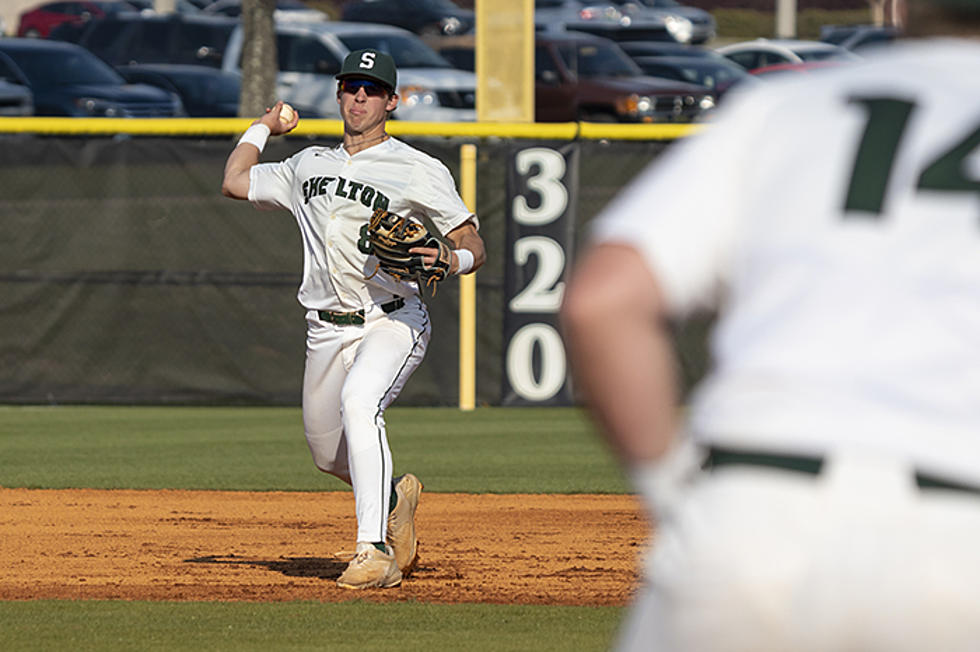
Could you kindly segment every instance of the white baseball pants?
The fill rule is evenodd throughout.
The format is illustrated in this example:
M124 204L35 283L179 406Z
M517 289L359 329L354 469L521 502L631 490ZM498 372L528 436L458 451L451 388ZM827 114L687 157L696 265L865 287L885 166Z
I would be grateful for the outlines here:
M701 475L664 516L654 538L644 584L621 632L618 649L625 651L763 652L767 651L964 652L980 647L980 495L915 486L913 472L905 463L869 458L843 456L827 458L820 476L749 466L726 466Z
M387 315L376 305L367 310L364 325L337 325L320 320L317 311L307 312L307 349L302 401L305 435L316 467L352 484L358 525L357 541L384 542L393 468L383 412L392 403L423 359L430 338L431 326L425 305L417 296L405 298L405 306Z

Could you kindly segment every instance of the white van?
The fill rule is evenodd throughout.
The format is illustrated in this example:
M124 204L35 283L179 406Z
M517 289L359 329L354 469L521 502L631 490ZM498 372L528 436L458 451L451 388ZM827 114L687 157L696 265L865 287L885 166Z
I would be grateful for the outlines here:
M340 119L336 96L337 86L335 76L340 71L343 60L349 52L365 48L373 48L390 54L397 65L400 102L392 117L400 120L454 122L476 121L475 100L476 78L475 73L456 69L414 34L398 27L373 23L325 22L276 22L279 68L276 91L277 97L297 106L313 107L326 119ZM243 32L240 24L233 32L225 50L222 67L228 71L240 72Z

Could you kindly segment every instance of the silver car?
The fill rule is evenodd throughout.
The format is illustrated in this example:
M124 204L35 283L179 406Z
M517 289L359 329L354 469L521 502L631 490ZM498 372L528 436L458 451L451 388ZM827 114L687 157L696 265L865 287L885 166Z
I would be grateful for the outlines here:
M736 43L716 48L717 52L749 71L773 65L828 61L858 61L861 57L841 47L825 42L791 39L760 39Z
M664 21L673 39L680 43L701 44L716 38L716 21L710 13L700 8L683 5L675 0L608 0L626 15L637 20L660 20Z
M347 54L358 49L372 48L391 54L397 65L400 102L392 117L402 120L456 122L475 121L476 75L471 72L456 69L413 33L398 27L380 24L348 22L276 22L279 71L276 90L277 97L295 105L312 107L327 119L339 119L336 77ZM223 69L239 73L244 34L240 25L233 31L224 55Z
M581 32L617 41L680 40L673 35L679 23L674 20L669 26L662 16L648 13L638 17L625 13L612 2L601 0L594 2L583 2L579 0L534 0L534 19L536 32L549 34L570 31Z

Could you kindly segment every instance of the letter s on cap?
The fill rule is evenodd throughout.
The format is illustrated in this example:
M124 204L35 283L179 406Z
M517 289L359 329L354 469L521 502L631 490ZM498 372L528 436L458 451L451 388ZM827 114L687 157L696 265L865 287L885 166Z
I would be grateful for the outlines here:
M361 58L360 67L363 68L370 69L374 67L375 63L375 52L363 52Z

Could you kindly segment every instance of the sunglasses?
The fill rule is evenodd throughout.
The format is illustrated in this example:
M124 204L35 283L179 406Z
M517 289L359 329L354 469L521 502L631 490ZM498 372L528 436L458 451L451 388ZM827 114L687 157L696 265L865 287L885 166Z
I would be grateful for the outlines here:
M368 97L384 97L391 91L385 86L370 80L356 79L351 80L341 80L341 91L354 95L362 89Z

